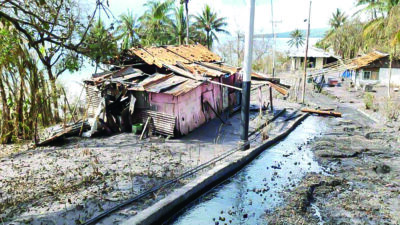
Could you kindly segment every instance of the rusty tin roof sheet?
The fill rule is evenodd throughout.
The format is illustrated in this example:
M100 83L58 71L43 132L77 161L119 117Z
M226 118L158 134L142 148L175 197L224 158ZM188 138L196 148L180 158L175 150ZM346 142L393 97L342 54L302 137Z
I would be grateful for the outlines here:
M156 93L163 93L170 94L176 96L186 93L202 84L204 82L193 80L193 79L177 76L170 74L167 75L163 74L156 74L148 77L140 82L136 82L136 80L130 81L132 85L130 87L128 82L124 84L128 85L128 90L139 91L146 91Z
M358 69L367 66L371 63L379 59L389 56L389 54L384 53L377 51L373 51L365 55L358 57L351 61L350 66L354 69Z
M208 62L221 61L221 57L214 53L210 51L205 47L199 44L196 45L167 46L157 47L133 48L129 50L130 52L140 58L145 62L150 65L155 65L160 68L162 68L163 64L170 65L177 65L178 62L188 64L186 63L199 62Z

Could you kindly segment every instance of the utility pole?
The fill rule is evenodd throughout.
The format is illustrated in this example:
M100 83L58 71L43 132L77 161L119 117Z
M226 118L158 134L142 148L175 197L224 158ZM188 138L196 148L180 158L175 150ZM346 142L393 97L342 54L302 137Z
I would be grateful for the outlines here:
M240 33L238 30L237 35L237 67L240 67Z
M276 38L275 27L277 23L281 23L283 21L274 21L273 6L273 0L271 0L271 22L272 26L273 42L272 60L272 77L275 77L275 67L276 61L275 63L276 43Z
M247 150L251 146L248 142L249 118L250 93L251 85L252 58L253 52L253 46L254 24L255 4L255 0L247 0L249 13L248 19L249 17L248 26L245 35L245 53L244 60L243 79L242 90L241 113L241 141L244 143L243 150Z
M305 95L306 87L307 69L307 62L308 52L309 42L310 30L310 26L311 12L312 0L310 0L309 10L308 23L307 37L305 53L304 67L303 84L302 102L303 105L305 102Z

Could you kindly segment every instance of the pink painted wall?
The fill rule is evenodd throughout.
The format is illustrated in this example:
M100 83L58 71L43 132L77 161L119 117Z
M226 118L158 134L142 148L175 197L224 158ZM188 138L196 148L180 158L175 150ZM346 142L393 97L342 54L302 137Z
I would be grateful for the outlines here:
M198 87L180 96L176 96L160 93L149 93L149 100L151 105L159 112L171 114L176 116L176 127L180 133L184 135L187 134L203 124L216 117L212 110L204 104L207 100L218 113L223 112L223 99L222 87L216 84L204 83ZM227 83L233 85L236 79L236 76L232 76L228 78L218 78L212 79L215 81ZM234 103L231 99L229 102L230 105Z
M175 106L177 102L178 98L178 97L175 96L162 93L149 93L149 101L152 108L153 109L156 111L165 113L175 115L177 111L176 112Z

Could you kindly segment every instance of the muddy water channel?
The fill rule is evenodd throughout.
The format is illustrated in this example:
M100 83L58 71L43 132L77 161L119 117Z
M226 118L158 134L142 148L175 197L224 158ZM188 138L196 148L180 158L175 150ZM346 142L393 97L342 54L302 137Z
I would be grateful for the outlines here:
M266 212L272 211L276 206L283 203L282 192L289 191L294 188L302 178L309 172L316 172L325 173L319 165L313 158L313 154L307 144L311 140L320 135L327 129L326 123L327 118L314 117L310 116L300 125L285 139L279 143L263 152L260 156L235 175L200 197L168 223L177 225L182 224L265 224L264 216Z

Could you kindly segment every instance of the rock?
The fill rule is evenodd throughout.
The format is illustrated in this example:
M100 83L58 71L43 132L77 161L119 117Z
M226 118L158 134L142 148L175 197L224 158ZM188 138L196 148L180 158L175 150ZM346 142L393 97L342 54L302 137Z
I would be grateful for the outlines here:
M377 173L385 174L390 173L391 169L388 165L384 164L381 164L376 166L372 169Z

